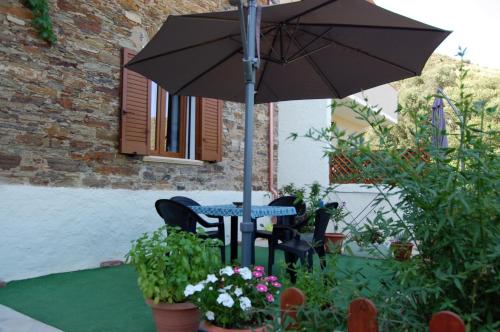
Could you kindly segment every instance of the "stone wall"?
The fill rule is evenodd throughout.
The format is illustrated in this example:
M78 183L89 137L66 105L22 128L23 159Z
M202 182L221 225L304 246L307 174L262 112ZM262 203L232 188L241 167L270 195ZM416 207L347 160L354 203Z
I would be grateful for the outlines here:
M120 114L120 51L122 47L138 49L158 30L167 15L217 10L228 8L227 2L220 0L95 0L91 1L49 0L50 12L58 40L55 46L49 48L30 25L31 13L17 0L3 0L0 8L0 182L48 186L185 190L242 190L244 116L241 104L226 103L223 118L223 162L199 166L144 162L141 157L128 156L118 153ZM255 117L254 164L254 190L267 190L268 134L269 126L267 105L257 106Z

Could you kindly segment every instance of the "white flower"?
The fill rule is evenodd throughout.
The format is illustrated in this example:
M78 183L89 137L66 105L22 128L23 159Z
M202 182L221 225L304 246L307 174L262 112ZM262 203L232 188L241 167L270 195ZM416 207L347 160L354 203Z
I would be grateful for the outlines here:
M193 294L202 290L203 290L204 285L201 283L199 283L195 285L188 284L185 289L184 292L184 296L189 297L187 296L193 295Z
M244 280L250 280L252 277L252 273L250 269L246 267L242 267L244 268L240 268L239 273Z
M214 320L215 316L214 312L210 311L207 311L206 314L206 318L211 321Z
M244 293L243 292L241 288L236 288L234 292L235 295L239 297L240 296Z
M216 276L214 274L211 274L207 275L207 277L205 281L207 283L212 282L216 282L218 280Z
M226 291L231 289L232 287L232 285L229 285L225 287L222 289L226 290Z
M213 291L213 287L211 285L208 289L211 291L212 289Z
M240 306L243 311L249 310L252 307L250 299L247 297L241 297L240 299L239 297Z
M188 297L189 296L195 293L195 286L188 284L185 289L184 292L184 296Z
M234 274L234 271L232 267L228 266L224 268L219 271L220 275L225 274L229 276L230 276Z
M234 301L231 296L227 293L221 293L218 297L216 301L217 301L217 303L221 304L226 307L230 308L234 305Z

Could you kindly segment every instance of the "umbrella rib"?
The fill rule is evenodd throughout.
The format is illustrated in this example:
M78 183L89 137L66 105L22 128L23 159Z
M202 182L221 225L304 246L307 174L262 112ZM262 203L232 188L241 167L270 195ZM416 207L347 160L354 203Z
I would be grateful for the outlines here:
M383 58L379 57L359 48L353 47L351 46L330 38L322 37L322 39L329 41L335 44L340 46L357 52L378 60L382 62L386 63L408 72L414 75L418 75L418 73L414 71L396 63ZM300 31L314 36L318 36L318 35L309 31L300 29Z
M166 52L164 52L142 59L127 63L125 66L133 65L164 56L166 56L198 47L203 46L220 41L227 39L231 40L238 43L240 42L233 39L235 37L240 36L240 33L234 33L236 34L231 34L221 37L206 41L174 50ZM270 29L261 33L265 35L275 29L275 25L271 27L265 27Z
M194 48L206 45L220 41L225 39L229 39L235 41L231 38L241 35L238 33L236 34L232 34L206 41L196 44L188 46L174 50L166 52L164 52L151 56L131 62L127 63L126 66L134 65L146 61L154 59L159 57L166 56L191 49Z
M418 31L439 32L448 32L450 31L440 29L438 28L410 27L386 26L369 25L355 24L331 23L301 23L302 26L325 27L338 27L343 28L341 27L352 28L372 28L392 30L405 30Z
M317 35L314 39L309 42L301 49L296 52L291 56L290 57L291 61L296 60L294 59L296 56L300 56L297 59L302 57L304 54L301 53L309 54L312 52L307 52L306 48L313 44L315 42L319 39L323 39L323 36L330 32L333 28L334 27L331 27L319 35ZM331 41L328 45L323 45L323 46L318 49L321 49L325 47L325 46L329 46L331 45Z
M315 61L308 55L305 56L305 57L309 63L316 73L323 81L329 88L334 94L337 98L340 98L340 95L338 91L330 80L325 75ZM298 41L294 38L292 37L291 39L299 49L302 47Z
M264 74L265 76L266 71L269 61L267 60L264 65L261 76L260 76L255 90L258 92L260 88L261 84L263 80ZM279 33L277 31L273 38L272 43L271 41L271 46L267 55L268 58L270 58L273 51L273 46L276 40Z
M185 84L180 88L176 90L173 94L176 95L187 86L191 84L196 81L203 76L217 67L236 54L242 51L242 47L239 47L239 48L235 50L204 71L197 75L192 79Z

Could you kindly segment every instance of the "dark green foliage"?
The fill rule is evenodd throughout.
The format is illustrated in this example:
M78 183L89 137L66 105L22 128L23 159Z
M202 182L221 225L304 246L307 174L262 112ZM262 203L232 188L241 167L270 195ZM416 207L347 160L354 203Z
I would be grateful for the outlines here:
M325 200L327 200L329 194L332 192L333 188L323 188L317 181L307 186L301 187L297 187L292 183L286 185L279 189L279 196L291 195L297 197L297 200L305 203L307 208L305 217L308 223L299 230L302 232L313 232L314 228L316 210L326 204ZM346 214L339 215L344 210L340 209L332 212L332 220L335 222L340 221Z
M405 110L412 109L412 113L404 112L398 114L398 123L391 132L390 136L400 148L414 147L413 133L415 122L412 117L416 115L423 116L428 116L428 111L432 104L432 99L426 99L421 97L435 94L438 87L442 87L447 95L455 101L460 99L461 87L455 83L461 74L456 70L461 62L445 55L433 54L429 60L420 76L397 82L393 84L398 91L399 102ZM486 108L496 105L500 105L500 70L478 66L462 61L463 69L467 71L467 76L462 79L464 84L463 91L467 94L473 94L475 99L484 101ZM449 106L445 104L445 110L447 121L447 125L452 132L458 130L457 117ZM491 127L492 130L500 130L500 117L498 113L483 119L485 128ZM471 114L470 123L480 124L481 119L478 114ZM451 145L458 145L457 136L450 136L449 140ZM370 131L368 138L375 138L374 134Z
M32 24L38 31L40 37L51 45L55 44L56 40L56 37L54 33L51 19L49 15L49 9L48 5L47 0L25 0L25 4L28 8L32 10L34 16L32 20Z
M375 110L352 103L348 106L359 116L370 124L374 138L366 141L364 134L346 134L334 126L321 130L311 130L304 136L330 144L324 154L329 155L340 150L362 169L366 179L380 178L380 183L369 185L380 193L374 203L383 203L390 208L380 212L370 225L375 226L386 236L397 236L403 234L405 238L414 244L419 253L407 262L398 262L392 259L384 260L383 269L387 274L387 278L379 280L379 286L369 292L367 297L373 300L386 327L381 330L408 331L422 331L434 313L443 310L452 310L463 318L469 331L494 331L500 329L500 308L497 303L500 296L500 247L498 243L500 231L500 182L499 135L492 124L497 116L497 108L474 99L475 93L470 93L466 85L468 66L462 61L458 69L457 97L455 102L464 120L456 119L448 134L452 137L450 147L445 149L434 146L431 140L433 129L429 122L430 108L404 108L399 111L407 119L411 119L406 139L410 140L417 157L410 160L401 157L400 141L394 139L398 132L394 127L388 127ZM415 96L415 104L428 105L434 96L423 98ZM361 287L361 294L367 291Z

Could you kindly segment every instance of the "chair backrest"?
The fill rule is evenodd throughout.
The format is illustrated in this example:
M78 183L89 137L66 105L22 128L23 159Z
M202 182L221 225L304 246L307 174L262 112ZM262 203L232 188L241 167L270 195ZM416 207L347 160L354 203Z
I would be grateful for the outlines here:
M326 204L324 208L321 208L316 211L314 232L313 239L313 243L318 243L322 245L324 243L324 239L327 227L330 220L332 209L336 209L338 206L338 202L336 202Z
M301 200L297 200L297 196L282 196L275 199L268 204L270 206L294 206L298 215L294 216L282 216L276 217L277 221L277 224L292 225L296 222L296 216L297 216L301 216L305 214L306 207L305 203Z
M199 222L200 217L189 208L181 203L172 200L166 199L161 199L155 202L155 206L158 213L164 220L165 224L171 226L178 226L184 231L196 233L196 227L198 220Z
M170 198L171 200L182 204L186 206L200 206L200 204L192 199L188 197L182 196L177 196Z
M297 214L297 216L300 216L304 214L306 209L306 205L305 204L302 200L298 200L296 196L282 196L275 199L268 204L270 206L291 206L295 207Z

